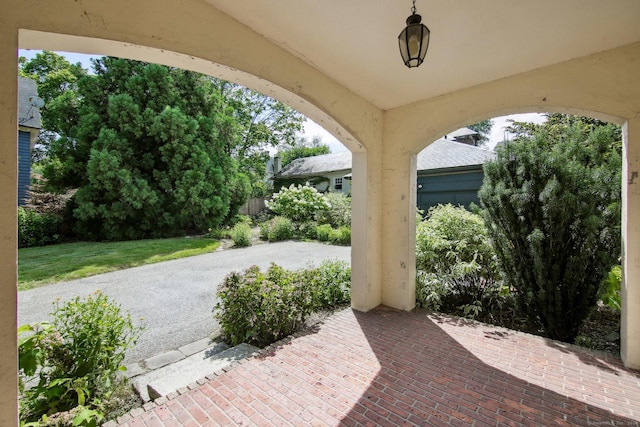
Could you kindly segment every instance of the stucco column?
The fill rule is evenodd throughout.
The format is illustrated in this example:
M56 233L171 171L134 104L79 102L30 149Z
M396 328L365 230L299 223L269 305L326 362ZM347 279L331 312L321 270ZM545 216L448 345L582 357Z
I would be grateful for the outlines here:
M17 340L16 336L17 318L17 149L17 49L18 45L17 32L0 25L0 426L17 426Z
M415 257L416 238L415 234L416 220L416 155L398 150L394 151L392 147L398 147L400 141L396 141L387 137L384 142L390 149L385 151L382 169L383 183L382 224L382 304L394 308L405 310L412 310L415 306L415 282L416 278Z
M351 306L355 309L361 311L367 311L381 304L382 299L381 280L382 264L381 260L380 207L382 192L380 186L380 153L374 150L367 152L361 152L353 153L352 162L352 259L351 263L352 273Z
M640 119L635 119L627 122L623 127L623 157L622 210L622 265L623 269L621 335L621 355L625 366L636 369L640 369Z

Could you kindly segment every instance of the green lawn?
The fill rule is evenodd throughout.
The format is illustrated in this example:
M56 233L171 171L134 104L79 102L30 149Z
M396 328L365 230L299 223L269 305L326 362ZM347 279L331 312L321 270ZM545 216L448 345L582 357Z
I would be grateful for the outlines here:
M19 249L18 254L18 290L24 290L60 281L65 281L132 267L202 254L214 251L219 245L218 241L205 238L172 238L168 239L145 240L118 242L87 242L63 244L41 247Z

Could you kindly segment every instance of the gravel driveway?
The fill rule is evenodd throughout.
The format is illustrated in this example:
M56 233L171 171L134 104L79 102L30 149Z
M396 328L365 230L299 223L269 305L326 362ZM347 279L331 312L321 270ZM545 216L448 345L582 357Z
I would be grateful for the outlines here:
M350 261L351 248L310 242L295 242L291 241L257 245L248 248L219 250L213 253L138 267L19 292L18 313L18 325L47 320L53 308L52 304L58 297L63 301L88 295L99 289L129 311L137 324L145 323L146 328L136 347L128 352L125 363L135 362L207 337L219 329L212 316L212 309L216 302L216 288L228 273L244 269L252 265L257 265L264 269L272 262L288 269L297 269L319 264L326 259Z

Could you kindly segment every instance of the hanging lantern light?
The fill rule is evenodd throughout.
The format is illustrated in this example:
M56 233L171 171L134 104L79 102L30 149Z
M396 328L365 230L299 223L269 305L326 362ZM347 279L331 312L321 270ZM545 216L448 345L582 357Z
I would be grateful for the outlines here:
M421 23L421 16L416 13L415 0L413 0L412 15L409 16L406 21L407 26L403 30L398 37L400 52L405 65L410 68L417 67L423 63L428 48L430 37L430 30L425 25Z

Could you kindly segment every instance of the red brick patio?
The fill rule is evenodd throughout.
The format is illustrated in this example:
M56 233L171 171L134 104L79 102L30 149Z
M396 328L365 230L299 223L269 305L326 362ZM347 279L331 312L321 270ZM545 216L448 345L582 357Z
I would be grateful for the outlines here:
M415 425L532 426L568 425L601 426L640 426L640 374L624 368L619 358L504 329L429 314L418 310L409 313L380 308L368 313L344 310L329 318L313 332L303 334L267 349L259 356L240 363L225 372L220 372L120 418L121 426L194 426L198 425L317 426L411 426Z

